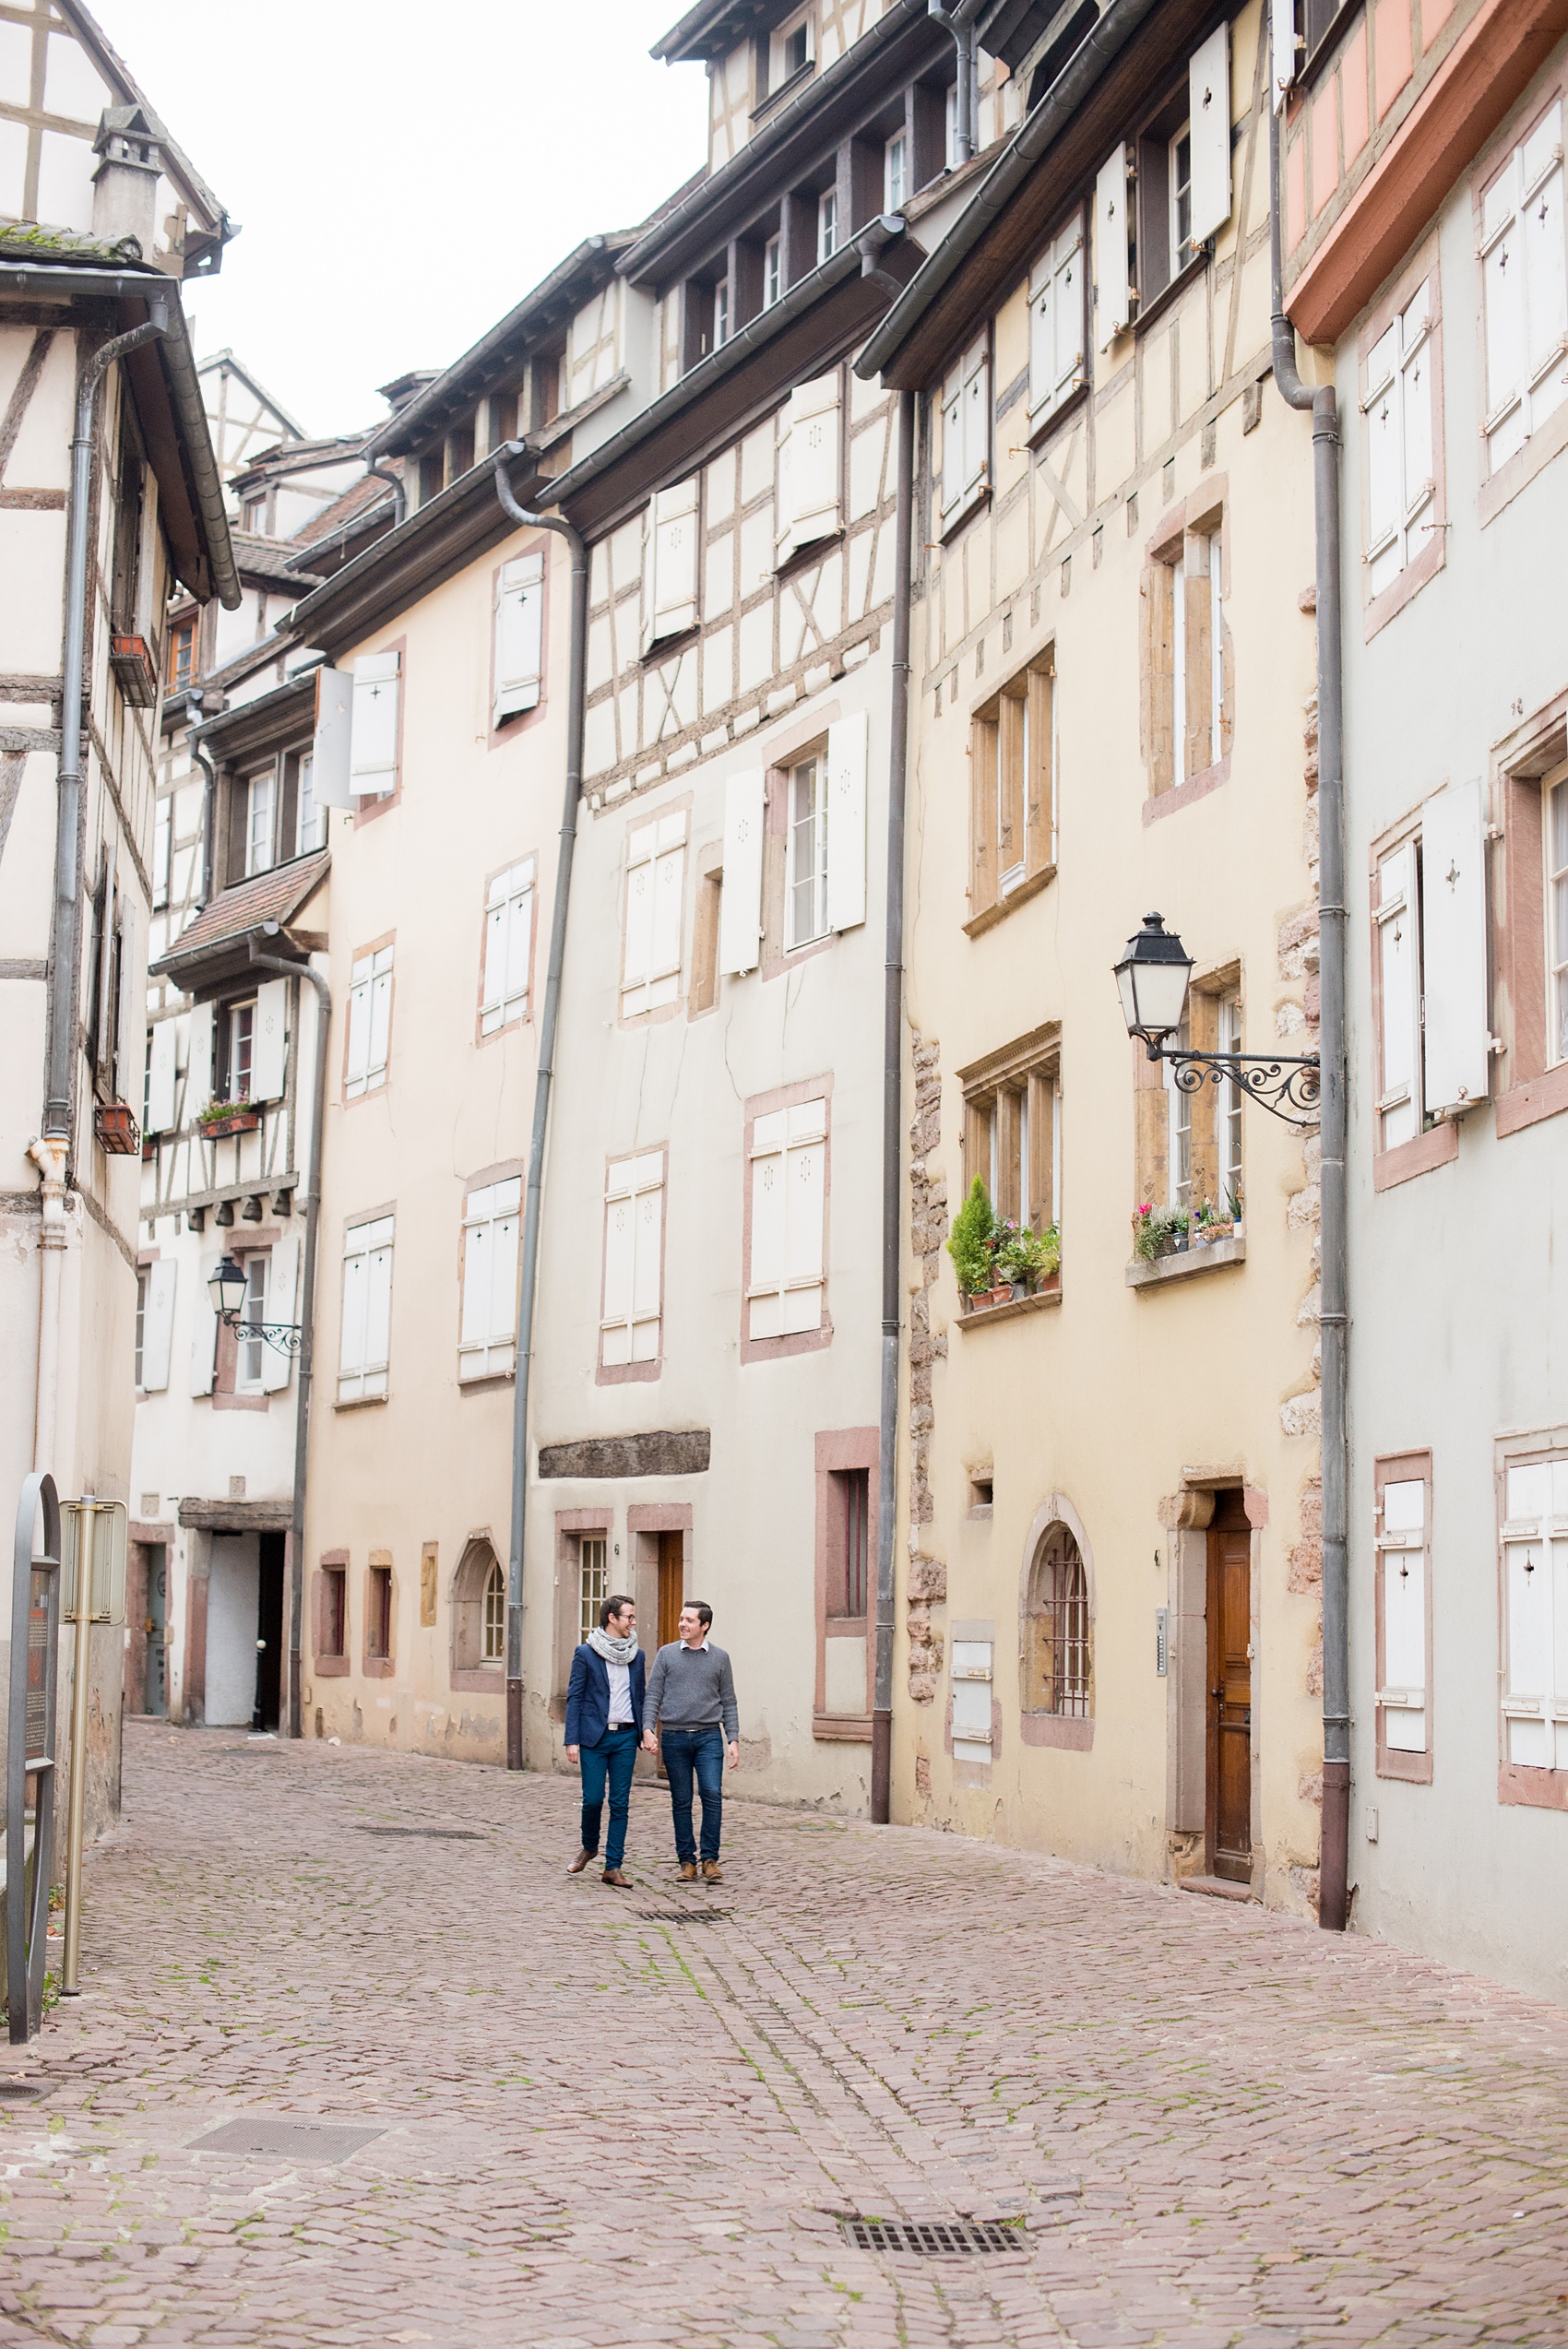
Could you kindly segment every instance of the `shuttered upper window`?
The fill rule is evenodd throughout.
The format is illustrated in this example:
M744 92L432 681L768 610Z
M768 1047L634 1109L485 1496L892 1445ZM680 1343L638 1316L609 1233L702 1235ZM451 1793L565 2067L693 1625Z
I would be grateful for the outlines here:
M393 949L389 945L357 957L351 967L345 1085L345 1097L353 1099L386 1083L389 1051L389 1032L392 990Z
M1568 1456L1558 1455L1508 1464L1503 1477L1503 1566L1505 1654L1503 1707L1508 1763L1531 1769L1568 1771Z
M496 582L492 724L497 728L508 718L536 707L541 694L542 628L544 588L544 555L537 550L502 564Z
M841 426L841 377L837 372L793 389L782 416L778 459L778 560L781 564L803 546L836 534L841 528L840 454Z
M753 1122L750 1158L750 1259L747 1280L746 1335L754 1341L817 1331L824 1322L827 1121L826 1099L816 1098L757 1117Z
M1485 191L1482 200L1480 255L1486 354L1485 434L1491 472L1495 473L1568 397L1563 362L1568 347L1568 249L1565 245L1562 99L1547 109Z
M1429 278L1384 332L1368 355L1366 389L1362 403L1367 464L1367 584L1370 598L1382 594L1431 543L1436 507L1432 286Z
M690 480L657 492L645 512L642 612L642 643L645 653L656 643L685 633L697 623L700 476Z
M1042 423L1069 399L1085 383L1086 263L1082 215L1075 212L1039 258L1031 276L1029 300L1029 414L1031 425Z
M680 991L687 815L683 809L631 829L628 837L624 931L621 991L622 1016L629 1017L675 1003Z
M511 1372L515 1364L521 1180L515 1177L470 1191L465 1207L462 1300L458 1374L461 1382Z
M661 1354L661 1301L663 1252L664 1153L655 1150L612 1163L607 1177L600 1354L600 1368L616 1369L658 1362Z
M531 960L535 867L532 857L522 860L492 880L487 896L481 1033L487 1036L527 1015Z
M1487 1097L1491 1084L1483 794L1479 780L1450 785L1423 802L1420 836L1406 839L1379 858L1373 922L1378 986L1379 1145L1384 1152L1414 1140L1436 1119L1459 1115Z
M1429 1687L1431 1474L1430 1454L1414 1454L1375 1463L1377 1590L1376 1594L1377 1774L1426 1781L1432 1775Z
M355 797L376 799L388 796L398 788L398 775L400 675L400 653L394 650L359 656L354 661L349 787Z
M980 502L989 484L991 412L989 350L985 337L974 344L948 377L943 394L943 442L941 488L941 524L945 532Z
M385 1398L388 1385L391 1286L395 1218L387 1216L349 1228L344 1243L341 1322L338 1399L342 1402Z

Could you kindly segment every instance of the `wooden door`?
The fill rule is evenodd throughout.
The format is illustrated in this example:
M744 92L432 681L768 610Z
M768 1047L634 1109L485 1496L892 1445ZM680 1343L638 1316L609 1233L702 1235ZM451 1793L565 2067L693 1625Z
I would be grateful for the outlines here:
M1208 1872L1228 1881L1252 1881L1251 1534L1238 1492L1220 1494L1207 1538L1207 1622L1208 1705L1206 1838Z
M678 1622L683 1597L683 1536L678 1531L658 1535L658 1581L657 1644L663 1645L673 1643L679 1637Z

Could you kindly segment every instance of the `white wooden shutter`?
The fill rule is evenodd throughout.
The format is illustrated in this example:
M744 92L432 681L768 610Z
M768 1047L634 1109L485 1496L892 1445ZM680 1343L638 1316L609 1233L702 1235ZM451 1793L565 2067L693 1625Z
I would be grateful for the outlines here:
M1381 1066L1378 1105L1382 1122L1381 1147L1390 1149L1412 1139L1422 1130L1423 1109L1420 1081L1420 949L1415 844L1407 842L1380 861L1377 922L1380 987Z
M221 1260L221 1251L202 1256L193 1294L190 1391L193 1396L211 1394L214 1385L218 1321L208 1284Z
M650 958L652 932L653 872L657 825L650 823L628 831L622 981L624 996L640 991L646 983Z
M1049 412L1054 402L1055 323L1055 278L1052 249L1048 248L1032 273L1029 296L1029 411L1031 420Z
M297 1325L296 1296L300 1261L300 1241L292 1236L285 1236L273 1243L268 1268L267 1319L280 1326ZM291 1375L291 1358L288 1352L268 1342L262 1346L261 1386L265 1393L280 1392L288 1387Z
M358 958L351 967L349 1014L349 1030L345 1093L351 1099L385 1082L388 1056L393 953L391 946Z
M645 651L657 642L683 633L696 624L697 611L699 476L654 493L646 525L643 607L643 644Z
M354 667L350 789L356 797L379 796L392 791L397 786L400 656L396 650L358 656Z
M1104 350L1129 324L1130 307L1128 212L1128 148L1124 143L1116 148L1101 168L1096 179L1095 257L1099 314L1099 348Z
M496 877L490 885L486 910L483 994L481 1021L481 1034L488 1035L527 1012L532 937L534 860L529 857Z
M1229 22L1223 20L1189 60L1191 183L1191 242L1194 247L1229 220L1232 208Z
M1287 92L1294 83L1297 74L1296 0L1270 0L1270 29L1272 101L1276 113L1283 108Z
M979 491L987 478L989 455L990 397L988 348L983 338L968 354L964 370L963 403L964 491L966 497Z
M1060 405L1085 382L1085 312L1086 256L1082 218L1080 214L1057 236L1052 249L1053 301L1052 404Z
M633 1362L656 1361L659 1353L662 1260L662 1156L651 1153L641 1162L644 1169L636 1199L631 1355Z
M1526 332L1525 242L1517 214L1519 160L1516 154L1484 197L1481 254L1486 358L1485 426L1491 470L1495 472L1522 444L1528 430L1525 398L1525 358Z
M1553 1589L1553 1544L1549 1530L1552 1506L1553 1463L1533 1461L1506 1472L1503 1547L1506 1657L1503 1708L1507 1721L1508 1760L1529 1767L1551 1767L1555 1757L1553 1699L1559 1688L1554 1640L1557 1593Z
M1370 592L1375 596L1396 576L1403 564L1402 539L1404 460L1398 355L1398 321L1394 322L1374 346L1368 361L1368 387L1364 404L1368 476L1368 528L1367 550Z
M281 1098L285 1089L286 1034L289 981L282 977L258 984L254 1015L250 1095L253 1103Z
M828 930L842 931L863 922L866 917L866 802L868 752L868 715L862 708L832 724L828 730L826 916Z
M754 1120L752 1143L750 1262L748 1269L748 1335L754 1339L769 1338L782 1334L781 1310L786 1262L786 1112L778 1111Z
M663 1154L655 1151L616 1162L608 1169L601 1317L600 1362L606 1368L658 1360L660 1349L662 1254Z
M515 1177L469 1193L466 1205L459 1378L465 1380L510 1372L515 1364L520 1179Z
M781 563L802 546L837 532L841 526L840 487L841 378L837 372L797 387L790 394L785 436L780 445L778 556Z
M1519 160L1522 194L1521 225L1526 263L1526 372L1529 391L1529 430L1535 433L1568 396L1562 362L1568 333L1568 252L1565 248L1562 101L1553 105L1524 143Z
M394 1217L386 1216L350 1228L345 1239L339 1400L348 1401L384 1396L387 1391Z
M483 1375L467 1358L475 1354L482 1355L490 1336L493 1186L485 1186L469 1194L465 1222L459 1375Z
M786 1286L781 1320L783 1334L793 1334L820 1328L822 1318L826 1199L826 1103L819 1099L788 1110L789 1136L786 1168Z
M161 1020L150 1030L148 1105L148 1130L155 1133L171 1132L176 1127L177 1055L177 1022L172 1017Z
M1425 1484L1417 1479L1395 1481L1384 1487L1384 1525L1380 1542L1384 1606L1384 1684L1377 1693L1384 1713L1384 1740L1391 1749L1420 1753L1427 1750L1426 1690L1427 1615Z
M630 1161L611 1169L606 1203L602 1289L600 1360L604 1367L623 1367L630 1361L632 1303L634 1289L636 1245L635 1202L629 1174Z
M1406 564L1423 552L1429 535L1424 527L1431 518L1435 499L1435 457L1434 373L1430 324L1430 281L1423 282L1400 317L1401 517Z
M350 779L353 703L353 679L348 672L325 665L316 671L315 727L312 753L314 801L316 807L351 808L354 790Z
M188 1129L212 1099L214 1028L214 1008L209 1002L195 1006L190 1014L186 1078L181 1121Z
M675 1002L679 992L682 950L686 813L682 810L635 828L629 835L622 990L622 1016L631 1016Z
M498 575L495 599L493 725L537 706L540 697L544 574L544 555L540 550L505 563Z
M177 1258L160 1258L147 1268L147 1286L144 1308L142 1352L142 1390L146 1393L164 1392L168 1386L171 1363L174 1299L176 1290Z
M1424 987L1425 1105L1429 1113L1468 1108L1486 1097L1490 1084L1484 821L1481 782L1478 779L1452 784L1424 802L1422 810L1422 964Z
M942 396L943 438L941 496L942 519L944 525L958 510L962 501L964 468L963 405L963 375L960 368L948 378Z
M765 777L762 771L732 773L725 780L724 857L720 902L720 972L725 975L744 974L757 967L761 934L761 893L765 825Z
M491 1310L488 1360L492 1373L509 1371L515 1367L518 1297L517 1292L520 1237L521 1178L514 1178L494 1186L491 1282Z

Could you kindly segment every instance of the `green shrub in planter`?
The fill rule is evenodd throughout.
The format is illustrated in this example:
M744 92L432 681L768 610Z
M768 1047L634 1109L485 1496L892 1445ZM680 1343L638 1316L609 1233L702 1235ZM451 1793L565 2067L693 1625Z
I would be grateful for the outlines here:
M960 1288L971 1296L984 1293L992 1287L995 1263L995 1219L982 1180L977 1174L966 1200L955 1216L947 1244Z
M1012 1284L1024 1283L1031 1287L1058 1270L1061 1263L1059 1230L1054 1225L1039 1235L1028 1227L1020 1228L1009 1226L995 1253L996 1274Z

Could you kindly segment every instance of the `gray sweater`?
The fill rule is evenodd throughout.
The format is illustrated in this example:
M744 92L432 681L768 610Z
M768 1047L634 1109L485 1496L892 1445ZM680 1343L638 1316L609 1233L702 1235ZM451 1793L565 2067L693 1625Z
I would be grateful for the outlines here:
M721 1723L728 1741L738 1742L738 1713L729 1654L710 1643L705 1648L693 1651L678 1641L659 1647L648 1674L643 1715L644 1732L650 1732L662 1717L665 1727L692 1729Z

